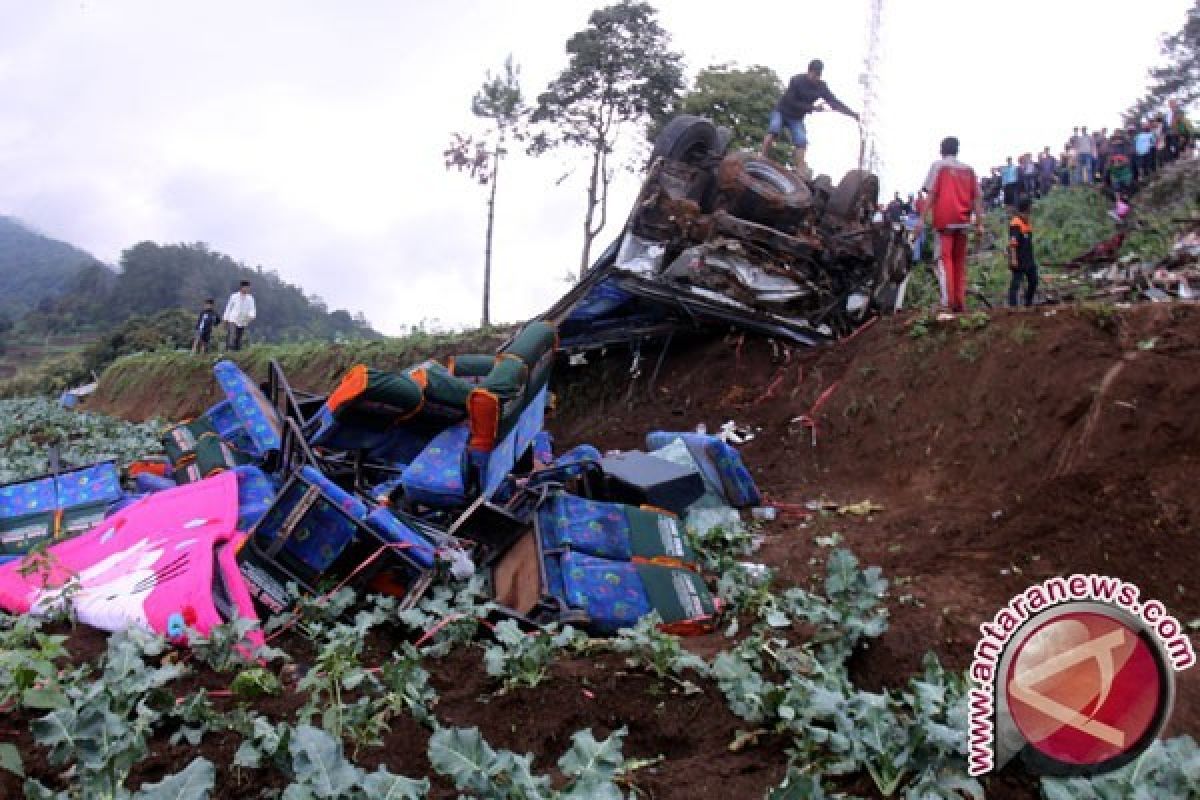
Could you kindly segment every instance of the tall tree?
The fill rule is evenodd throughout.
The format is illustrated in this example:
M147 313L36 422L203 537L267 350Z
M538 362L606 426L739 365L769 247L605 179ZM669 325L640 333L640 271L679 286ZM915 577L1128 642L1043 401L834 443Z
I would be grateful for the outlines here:
M741 68L728 64L708 66L698 72L691 89L681 97L676 112L706 117L716 125L729 128L732 133L731 147L757 149L765 137L770 114L784 90L781 80L775 71L768 67L757 65ZM662 125L650 127L649 138L653 139Z
M519 66L514 65L511 53L505 61L503 72L494 76L489 70L483 84L472 100L472 114L490 122L490 129L479 139L459 133L452 134L452 139L444 155L447 168L466 172L489 190L487 206L487 220L481 326L487 328L490 324L490 291L494 218L500 161L506 156L505 143L510 138L520 140L524 138L524 128L529 116L529 109L524 101L519 81Z
M588 181L583 244L579 274L580 279L589 267L592 242L606 225L608 192L614 173L608 163L623 129L659 118L674 104L683 85L681 55L670 50L670 36L656 21L656 11L649 3L627 0L592 12L586 28L574 34L566 43L568 65L540 96L532 120L548 127L534 138L530 149L535 155L563 145L583 148L591 152L591 167Z
M1161 51L1167 63L1149 70L1150 82L1147 93L1128 110L1126 115L1129 121L1135 121L1152 111L1162 108L1168 99L1175 98L1186 106L1200 97L1200 0L1196 0L1192 8L1188 10L1184 25L1179 31L1163 38Z

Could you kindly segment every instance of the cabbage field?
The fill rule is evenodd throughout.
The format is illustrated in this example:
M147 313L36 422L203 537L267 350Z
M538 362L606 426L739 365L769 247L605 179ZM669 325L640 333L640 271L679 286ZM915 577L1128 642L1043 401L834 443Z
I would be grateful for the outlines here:
M247 622L220 626L185 650L137 629L107 637L64 617L42 620L0 615L0 797L46 800L197 800L226 797L343 800L472 797L500 800L760 796L775 800L874 797L938 800L1010 796L1034 785L1029 776L998 775L980 781L966 775L967 680L927 654L922 671L902 685L865 688L855 674L855 658L888 628L889 582L877 567L865 566L833 536L817 537L816 579L809 588L777 586L766 568L748 566L760 532L737 525L692 536L726 608L719 631L692 641L661 632L652 617L610 639L591 638L566 626L525 633L510 621L490 624L487 598L478 579L436 586L415 608L400 611L395 600L341 589L311 599L263 624L269 645L252 654L243 645ZM135 424L64 410L45 400L0 401L0 480L10 481L46 471L46 447L55 443L73 465L110 457L123 462L158 451L158 424ZM1200 751L1189 736L1156 744L1129 768L1093 779L1043 779L1036 787L1045 798L1195 798L1200 790Z

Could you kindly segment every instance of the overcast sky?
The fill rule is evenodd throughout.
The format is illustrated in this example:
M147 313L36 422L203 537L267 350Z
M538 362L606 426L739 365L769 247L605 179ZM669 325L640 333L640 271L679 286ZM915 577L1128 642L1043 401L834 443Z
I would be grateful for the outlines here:
M477 128L468 106L487 69L497 70L510 52L521 66L527 96L534 97L565 64L564 42L601 3L572 0L343 0L171 0L0 0L0 211L116 265L122 250L143 239L166 243L202 241L242 262L272 269L338 308L364 312L378 330L395 334L425 320L452 327L478 322L485 214L483 190L461 174L445 172L441 154L452 131ZM1073 125L1110 126L1145 89L1147 68L1158 62L1158 38L1181 27L1193 0L1090 0L885 0L878 110L884 189L910 191L920 183L942 137L953 132L962 139L962 158L981 170L1017 152L1060 146ZM867 0L777 2L660 0L661 19L691 73L712 63L765 64L785 80L815 56L826 61L825 78L837 95L857 110L863 101L859 81L866 46ZM583 154L566 152L540 159L511 156L501 176L496 222L493 319L514 322L539 312L568 287L563 277L579 260L586 167ZM810 122L810 161L817 171L839 176L857 160L857 128L850 118L823 113ZM625 176L611 198L610 227L596 243L601 250L624 219L638 182Z

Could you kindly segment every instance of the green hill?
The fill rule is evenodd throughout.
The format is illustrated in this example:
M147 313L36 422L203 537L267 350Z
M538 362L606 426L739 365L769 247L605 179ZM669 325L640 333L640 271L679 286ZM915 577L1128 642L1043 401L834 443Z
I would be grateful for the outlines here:
M103 282L112 276L112 272L90 254L67 243L50 238L30 229L12 217L0 216L0 315L15 320L34 310L46 299L59 297L81 270L87 269L93 272L92 280Z
M240 280L250 280L257 307L257 319L250 331L256 341L285 341L302 339L373 338L378 336L361 313L354 315L345 310L328 310L321 299L282 279L275 271L248 266L201 243L163 245L143 241L123 252L116 273L95 261L76 265L74 270L59 279L53 292L17 308L18 332L34 336L88 331L98 333L108 331L135 317L152 317L165 311L180 309L196 316L206 298L213 298L219 315ZM32 280L27 274L13 279Z
M79 248L40 235L12 218L0 217L0 383L0 393L51 391L86 380L123 354L190 347L193 324L206 298L213 297L218 315L241 280L250 280L258 315L250 330L250 343L304 341L327 342L379 338L363 315L341 310L330 311L321 299L282 279L274 270L248 266L201 243L162 245L144 241L123 252L116 272Z

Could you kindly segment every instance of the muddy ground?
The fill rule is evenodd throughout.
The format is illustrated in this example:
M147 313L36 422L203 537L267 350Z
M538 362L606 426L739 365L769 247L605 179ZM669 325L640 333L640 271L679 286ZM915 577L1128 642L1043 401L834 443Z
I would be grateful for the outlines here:
M672 345L652 386L657 352L644 357L642 373L630 388L628 350L619 349L558 374L559 410L549 424L560 450L584 441L606 448L639 448L648 429L717 428L729 419L756 432L741 452L761 488L784 510L817 498L847 504L868 499L884 508L869 517L783 515L766 526L766 543L756 558L778 570L782 584L808 585L821 569L815 535L838 532L863 562L879 565L892 583L890 629L852 662L855 678L865 688L903 685L931 649L950 667L966 668L982 621L1029 584L1056 575L1093 571L1133 581L1184 622L1200 618L1200 489L1200 306L1150 305L1119 314L1106 307L1015 312L914 327L914 316L883 319L848 342L820 350L791 350L742 334ZM627 755L665 760L638 773L637 785L654 798L758 797L784 775L786 744L770 737L736 754L727 745L747 724L732 716L711 685L701 695L675 696L644 674L626 671L619 661L562 660L544 686L497 697L472 648L430 665L441 700L435 711L445 724L478 725L493 744L538 754L538 768L549 769L579 727L595 727L597 735L628 725ZM416 776L424 774L426 732L414 723L397 724L382 748L360 750L358 762ZM198 750L219 764L220 797L256 797L258 788L278 785L278 775L234 774L227 765L238 742L209 736ZM1200 670L1182 673L1169 734L1200 734ZM183 767L194 751L158 740L132 785ZM1038 797L1035 781L1014 771L988 781L989 798ZM30 752L27 718L9 716L4 726ZM94 633L78 632L70 644L82 656L104 645ZM717 634L691 643L708 654L723 643ZM270 711L286 718L299 703L285 697ZM13 779L0 776L0 796L16 796ZM816 420L816 437L797 419L806 413ZM203 674L197 684L219 687L222 677ZM871 797L869 782L842 787ZM42 777L56 772L41 761L30 765ZM130 409L140 411L149 399L130 396Z

